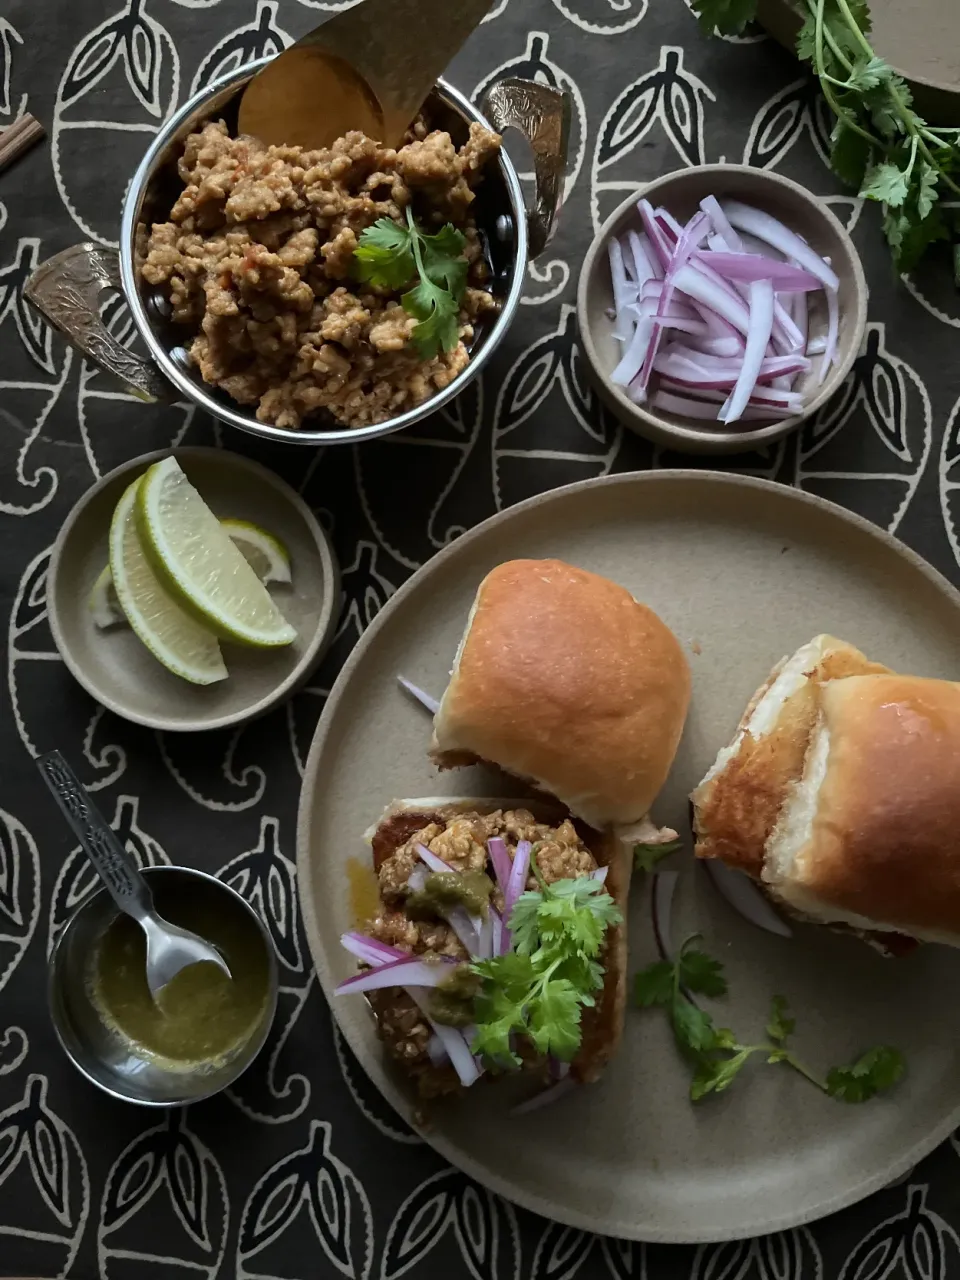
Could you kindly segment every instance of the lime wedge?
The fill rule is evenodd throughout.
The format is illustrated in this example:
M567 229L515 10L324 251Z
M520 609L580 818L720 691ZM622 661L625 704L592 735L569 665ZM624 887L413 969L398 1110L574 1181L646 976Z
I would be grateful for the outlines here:
M138 532L135 511L142 478L128 487L115 509L110 528L110 570L119 603L138 638L167 669L191 683L206 685L226 678L227 673L216 638L181 609L159 581L147 557Z
M229 518L220 521L221 527L225 530L251 566L263 584L288 584L292 582L290 554L281 540L261 527L249 521Z
M126 618L117 598L109 564L103 567L92 588L88 600L88 607L96 627L100 630L106 630L112 627L126 622Z
M137 524L146 552L162 581L181 605L225 639L259 648L289 645L298 633L284 618L260 580L173 457L168 457L150 467L142 479L136 496Z

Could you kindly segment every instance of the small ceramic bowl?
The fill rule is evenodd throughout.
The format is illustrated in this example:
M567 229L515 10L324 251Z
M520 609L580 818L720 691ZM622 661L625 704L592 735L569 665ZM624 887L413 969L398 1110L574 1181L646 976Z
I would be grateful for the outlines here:
M639 189L624 201L603 224L585 256L578 284L577 308L582 348L590 374L602 400L623 424L656 443L683 453L726 454L756 449L792 433L830 398L848 375L861 346L867 319L868 288L860 258L847 232L826 205L800 185L776 173L744 166L720 164L673 172ZM816 385L819 362L815 357L812 370L796 383L796 389L810 395L801 414L759 426L732 427L673 415L634 403L609 377L620 358L620 346L613 334L613 296L606 242L631 227L641 228L636 206L642 195L684 223L696 212L702 199L711 194L720 199L731 198L770 213L807 240L816 253L829 258L839 279L840 329L836 360L821 387ZM810 337L825 333L827 320L823 293L811 294Z
M48 576L47 601L52 636L69 671L94 698L121 717L159 730L198 731L233 726L269 711L304 682L323 655L336 627L340 602L339 571L329 539L306 504L285 482L261 465L224 450L196 447L162 451L137 458L108 473L81 498L65 521L55 545ZM87 603L94 583L108 560L108 531L113 510L128 485L155 461L172 453L218 517L246 519L277 535L290 550L293 584L270 588L279 607L299 633L292 646L260 651L223 643L223 654L229 673L227 679L205 687L183 681L160 664L127 626L98 630Z
M48 965L48 996L53 1027L62 1047L77 1069L92 1083L115 1098L147 1106L166 1107L185 1105L210 1097L232 1084L255 1058L264 1045L275 1015L278 993L278 971L276 957L268 931L254 909L234 889L212 876L193 869L163 866L143 869L153 892L182 885L195 895L198 889L249 920L250 944L263 947L267 968L268 993L261 1013L243 1042L217 1062L181 1068L166 1065L151 1058L107 1026L97 1008L90 987L91 960L101 937L119 912L105 889L101 889L77 908L56 940Z

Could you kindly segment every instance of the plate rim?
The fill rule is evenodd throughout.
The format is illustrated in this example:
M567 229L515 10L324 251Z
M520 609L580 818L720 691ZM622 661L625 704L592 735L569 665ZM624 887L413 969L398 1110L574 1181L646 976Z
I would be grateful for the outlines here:
M308 836L312 823L316 773L332 720L357 667L393 613L418 586L418 579L454 558L462 548L482 539L491 529L541 505L561 501L586 489L689 481L710 486L754 489L787 502L824 511L880 542L921 573L960 615L960 591L936 568L898 538L854 512L822 497L765 478L690 468L671 468L594 477L545 491L499 511L467 531L419 566L388 600L355 645L332 686L315 729L301 778L296 837L298 894L304 930L321 988L337 1030L356 1058L357 1064L390 1107L409 1125L416 1104L412 1098L398 1100L383 1091L364 1067L362 1047L339 1017L313 905L313 878ZM894 1182L940 1145L960 1123L960 1104L892 1163L838 1195L798 1213L787 1210L761 1229L751 1228L752 1236L763 1236L809 1224L862 1201ZM478 1183L512 1203L555 1222L594 1234L598 1233L596 1217L554 1203L517 1186L483 1166L432 1127L413 1129L429 1147ZM621 1222L601 1224L601 1234L653 1244L701 1245L745 1238L743 1230L733 1226L729 1231L659 1230L651 1225Z
M47 616L53 643L68 672L97 703L126 721L159 731L177 733L199 733L239 726L266 714L291 695L308 679L331 643L340 612L340 568L330 538L309 506L285 479L262 464L230 449L201 445L163 447L131 458L104 474L80 495L65 517L52 546L46 579ZM208 458L248 471L271 486L302 518L313 539L322 574L328 585L315 632L300 661L280 683L247 708L208 720L166 719L130 710L118 699L95 688L64 635L56 599L56 589L63 553L83 512L104 489L122 477L146 470L152 463L171 456L177 459Z

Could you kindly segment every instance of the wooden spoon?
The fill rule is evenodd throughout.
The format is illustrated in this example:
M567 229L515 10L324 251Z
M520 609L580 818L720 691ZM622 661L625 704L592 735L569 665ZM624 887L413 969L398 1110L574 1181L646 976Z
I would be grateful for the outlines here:
M239 107L239 130L271 145L300 145L311 149L330 145L350 130L358 130L387 145L398 145L438 78L491 7L493 0L363 0L358 4L331 17L269 63L246 85Z

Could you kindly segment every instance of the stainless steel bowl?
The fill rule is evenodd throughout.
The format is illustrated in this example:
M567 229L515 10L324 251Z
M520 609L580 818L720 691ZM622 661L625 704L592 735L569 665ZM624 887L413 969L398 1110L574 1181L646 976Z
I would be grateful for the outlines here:
M480 328L467 367L445 388L422 405L382 423L354 429L335 426L290 430L258 422L252 411L205 383L186 357L184 328L170 322L164 296L139 278L136 262L137 231L155 221L165 221L177 190L176 163L184 139L209 117L223 118L234 127L240 90L268 59L261 59L214 82L184 105L159 132L132 179L124 204L118 251L87 243L70 247L41 264L27 282L24 296L88 358L119 379L125 390L148 402L188 398L223 422L255 435L304 445L352 444L403 429L433 412L453 398L480 372L505 334L518 307L529 262L546 247L561 207L569 130L570 104L567 95L533 81L505 79L490 87L479 110L447 82L439 81L427 103L433 119L458 141L464 139L471 121L502 132L512 127L525 136L533 149L536 185L534 206L527 211L517 171L504 150L479 188L474 210L492 268L491 287L500 304L496 319ZM98 312L102 293L121 289L149 358L138 356L115 339Z
M49 960L48 993L52 1022L59 1041L74 1065L90 1082L117 1099L155 1107L172 1107L196 1102L216 1094L234 1082L260 1052L272 1024L277 1004L278 976L276 957L269 933L257 914L234 889L206 873L182 867L154 867L142 871L153 888L160 879L180 878L211 885L250 916L252 933L261 939L268 958L269 995L262 1016L245 1041L218 1063L182 1069L167 1067L136 1050L118 1034L107 1027L95 1006L88 985L89 964L100 937L118 912L106 891L102 889L81 905L69 919L56 942Z

